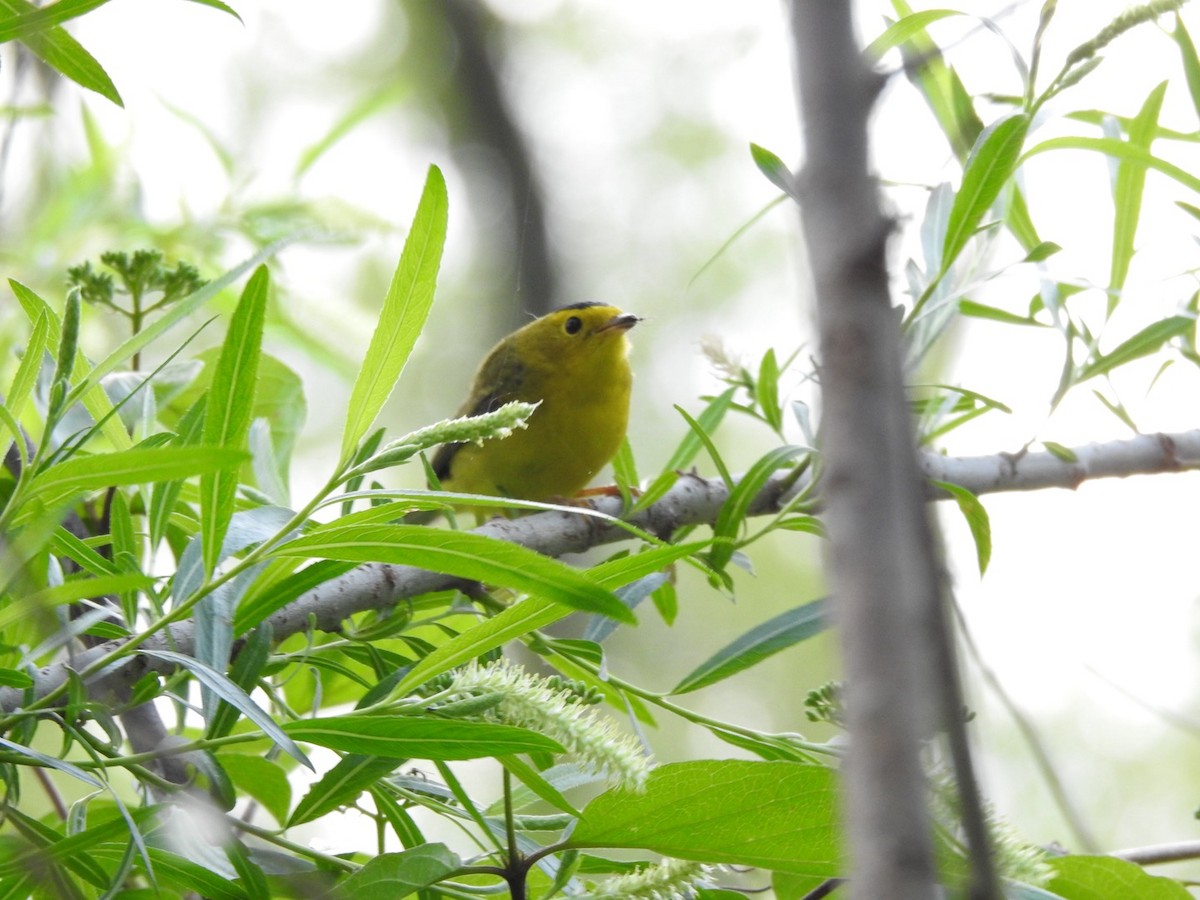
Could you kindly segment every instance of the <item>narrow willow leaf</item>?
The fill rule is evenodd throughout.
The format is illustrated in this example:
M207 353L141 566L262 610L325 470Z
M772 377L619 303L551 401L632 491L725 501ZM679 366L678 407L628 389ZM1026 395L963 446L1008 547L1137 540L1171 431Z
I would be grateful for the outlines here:
M242 450L246 449L255 396L269 282L266 266L259 266L247 283L232 317L219 359L214 370L206 406L203 439L205 444ZM200 485L201 533L205 571L211 574L217 565L223 539L234 511L239 472L237 466L203 474Z
M156 847L148 847L148 856L159 888L173 888L179 895L198 894L209 900L249 900L249 896L241 886L214 872L175 853ZM125 844L111 843L90 848L88 854L100 862L115 866L125 853Z
M709 555L709 563L715 569L720 570L731 560L736 549L736 540L751 504L760 493L768 480L776 471L798 456L808 452L805 448L792 445L786 445L771 450L752 465L742 476L722 506L713 527L714 546Z
M10 388L4 399L12 418L19 421L43 363L49 340L49 319L44 311L36 317L30 338L23 351L21 362L14 377ZM20 440L19 435L14 434L14 440Z
M565 617L571 611L559 604L537 597L529 597L468 629L450 641L438 647L422 658L396 687L396 695L401 696L434 677L471 660L491 650L537 629L545 627Z
M987 127L979 136L965 166L961 185L954 198L942 251L942 271L947 271L966 245L1017 167L1029 124L1029 117L1024 114L1014 114Z
M562 752L563 748L555 741L529 730L506 725L410 716L346 716L300 720L287 723L282 728L294 739L345 752L402 759L461 760L528 752Z
M239 687L223 674L186 655L171 651L138 649L138 653L165 661L186 669L199 681L222 699L234 706L260 729L282 750L309 769L314 768L304 753L268 714L263 710Z
M682 694L708 686L750 668L772 655L825 631L828 627L828 602L821 599L787 611L755 627L723 648L682 679L672 690L671 694Z
M77 456L42 471L34 477L25 496L27 507L33 500L45 507L61 504L81 494L114 486L157 482L184 478L241 463L248 457L244 452L218 447L159 447L146 449L139 448L95 456Z
M755 396L760 410L769 425L777 434L781 434L783 413L779 401L779 388L780 368L773 348L769 348L763 357L755 387Z
M939 48L923 27L906 29L910 32L905 40L897 45L903 54L905 74L923 96L958 159L964 161L984 126L975 110L972 97L953 68L947 64ZM893 7L903 19L918 16L905 0L892 0ZM920 25L919 19L913 19L912 24Z
M364 866L339 885L346 897L357 897L363 900L402 898L435 884L456 872L462 864L459 858L443 844L434 842L398 853L386 853L370 859Z
M118 418L112 415L113 406L97 381L85 387L82 382L90 382L92 369L83 353L77 353L72 375L76 382L76 387L72 394L78 396L81 403L94 420L102 423L101 430L104 436L114 448L121 450L129 448L132 443L130 436ZM13 279L9 279L9 285L29 320L34 323L44 314L48 325L47 346L58 346L61 339L61 321L48 304L32 290Z
M985 574L989 563L992 550L992 542L990 520L985 508L976 495L967 489L955 484L933 480L932 484L950 494L956 502L968 525L975 545L980 576Z
M110 0L61 0L43 8L32 7L28 12L12 15L0 21L0 43L16 40L22 40L37 32L42 31L81 15L107 3Z
M838 803L835 771L824 766L790 762L710 760L662 765L652 772L643 794L611 789L589 803L568 842L574 848L607 847L640 848L676 858L712 863L753 866L775 871L833 877L843 873L838 851Z
M1076 383L1107 373L1134 360L1147 356L1157 351L1171 339L1187 334L1196 328L1197 321L1189 316L1171 316L1151 324L1125 341L1112 351L1081 367L1075 378Z
M450 575L515 589L549 599L575 609L605 614L629 624L636 621L632 613L612 594L572 567L517 545L467 532L460 532L415 525L363 525L340 528L336 524L284 544L273 552L278 556L301 556L366 562L370 561L412 566Z
M1193 41L1183 22L1182 18L1177 11L1175 18L1175 26L1172 35L1179 49L1188 87L1194 110L1200 119L1200 59Z
M1038 154L1059 150L1092 150L1123 161L1128 160L1158 171L1194 192L1200 193L1200 178L1177 166L1168 162L1129 142L1104 137L1100 138L1068 136L1045 140L1026 151L1019 161L1018 166Z
M380 757L353 753L342 759L313 784L286 821L288 828L320 818L341 806L353 804L362 793L405 764L405 758Z
M1039 327L1049 327L1046 323L1042 323L1031 317L1017 315L998 308L978 303L962 298L959 302L959 312L965 316L990 320L1009 324Z
M446 232L448 202L444 177L436 166L431 165L411 228L383 305L379 321L352 391L342 442L342 459L350 460L360 439L365 435L392 391L423 327L433 300Z
M1129 160L1123 160L1119 165L1113 190L1114 211L1109 290L1109 313L1114 308L1125 282L1134 253L1134 243L1141 212L1146 174L1145 166ZM1141 109L1129 126L1128 143L1149 151L1157 130L1159 117L1168 83L1164 81L1151 91Z
M52 607L102 597L106 594L148 589L154 585L154 579L139 573L125 573L114 575L102 575L94 578L73 580L32 593L0 609L0 629L8 628L25 618Z
M703 447L700 433L711 435L717 428L732 404L737 388L731 387L709 401L705 408L694 420L699 426L699 432L695 428L690 428L664 466L662 472L638 499L633 511L645 509L666 494L675 482L678 472L690 466Z
M32 52L50 67L83 87L99 94L119 106L124 106L121 98L110 78L100 65L79 43L60 27L52 26L26 31L23 41ZM32 16L40 11L35 5L25 0L0 0L0 13L4 13L3 24L8 24L23 15ZM52 11L60 3L50 7Z
M923 36L928 25L945 18L965 14L958 11L947 9L932 9L919 11L903 16L894 22L877 38L868 45L862 53L866 58L876 61L882 58L888 51L911 41L916 37Z

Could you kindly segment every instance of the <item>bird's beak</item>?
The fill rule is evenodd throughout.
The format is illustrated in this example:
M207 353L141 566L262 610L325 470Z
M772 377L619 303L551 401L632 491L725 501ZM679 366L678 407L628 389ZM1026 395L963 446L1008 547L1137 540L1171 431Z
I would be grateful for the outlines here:
M615 329L625 331L629 330L641 320L640 316L630 313L622 313L612 318L597 329L597 333L605 332L611 329Z

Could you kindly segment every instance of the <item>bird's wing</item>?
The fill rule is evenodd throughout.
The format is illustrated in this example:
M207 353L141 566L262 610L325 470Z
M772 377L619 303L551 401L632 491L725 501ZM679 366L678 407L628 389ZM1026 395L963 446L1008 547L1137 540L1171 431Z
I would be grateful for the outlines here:
M473 417L495 410L504 404L521 398L520 393L525 375L525 368L512 352L507 343L501 343L485 360L476 376L471 395L457 413L457 417ZM452 458L464 444L457 442L440 445L430 464L439 481L449 478Z

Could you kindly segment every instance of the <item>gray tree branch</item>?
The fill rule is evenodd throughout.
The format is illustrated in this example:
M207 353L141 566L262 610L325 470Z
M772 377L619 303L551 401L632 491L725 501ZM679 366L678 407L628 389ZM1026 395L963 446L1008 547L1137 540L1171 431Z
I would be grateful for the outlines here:
M1062 487L1074 488L1089 479L1180 471L1200 463L1200 430L1143 437L1074 449L1079 462L1069 463L1044 452L953 459L926 453L921 465L931 477L954 482L977 494ZM269 619L277 641L311 627L328 632L338 632L344 619L359 611L386 609L407 598L454 584L451 577L411 567L373 563L362 565L303 594ZM610 522L576 513L548 512L511 520L495 519L475 531L555 557L627 539L629 532ZM712 524L730 493L723 481L686 473L660 501L628 519L634 526L665 538L683 526ZM30 699L37 700L63 684L71 671L80 672L118 646L120 642L109 642L34 671ZM92 695L127 688L148 671L169 672L170 665L140 656L121 667L90 680ZM781 475L768 484L749 509L751 515L773 515L808 485L806 479L786 487L789 479ZM145 643L146 649L172 649L190 656L194 651L194 629L190 620L171 626L168 634L156 635ZM29 702L23 690L1 688L0 711L11 713ZM591 504L597 512L613 518L621 514L621 500L613 497L596 497ZM931 487L927 496L933 500L943 493Z

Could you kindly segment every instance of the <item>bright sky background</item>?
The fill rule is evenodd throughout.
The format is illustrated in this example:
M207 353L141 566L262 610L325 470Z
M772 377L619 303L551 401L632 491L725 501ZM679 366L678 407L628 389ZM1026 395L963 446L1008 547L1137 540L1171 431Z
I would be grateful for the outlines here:
M715 388L697 345L712 332L754 362L770 344L784 356L813 337L794 213L779 207L694 284L688 283L724 240L775 196L744 150L753 141L797 162L801 154L782 6L777 3L662 2L643 5L497 0L492 5L514 30L507 75L551 200L552 225L582 298L616 301L649 318L636 334L639 387L633 441L648 472L666 456L653 440L665 427L678 434L671 403L695 409L695 396ZM282 279L299 295L308 324L353 358L370 322L370 298L348 299L358 266L392 264L430 161L446 169L453 208L444 282L457 299L430 323L451 357L423 348L416 359L457 394L490 335L454 317L468 305L470 260L481 251L463 213L487 216L487 198L469 197L434 124L402 104L355 131L295 184L294 161L358 98L368 54L397 22L381 2L335 5L308 0L235 3L246 25L195 4L122 0L86 17L73 32L104 64L126 100L124 111L90 96L83 101L140 175L147 218L169 222L184 207L196 218L221 215L226 198L327 197L369 212L398 229L352 249L291 248L284 254ZM1081 490L985 498L995 541L991 570L980 581L969 536L955 510L941 509L960 606L989 666L1039 727L1078 801L1109 843L1144 843L1194 837L1195 786L1152 776L1127 789L1131 772L1159 762L1165 777L1194 746L1121 692L1200 723L1197 692L1198 587L1196 511L1200 506L1200 473L1085 485ZM991 454L1042 438L1070 445L1125 437L1128 431L1083 389L1047 422L1044 412L1061 364L1056 335L988 324L965 327L955 336L942 379L1002 399L1016 414L986 417L945 441L950 453ZM1111 201L1105 160L1076 154L1042 156L1023 172L1041 234L1065 247L1049 264L1056 274L1107 281ZM1151 174L1129 301L1101 343L1110 348L1144 324L1173 312L1194 285L1196 223L1171 205L1185 191ZM1197 128L1173 43L1152 25L1121 41L1088 85L1063 97L1050 112L1094 107L1132 116L1157 81L1173 79L1161 121L1184 132ZM1068 839L1003 712L976 686L985 782L999 809L1033 840ZM919 186L955 178L956 168L915 91L899 77L885 90L875 124L876 154L885 181ZM1146 395L1155 365L1133 367L1116 384L1144 432L1200 427L1198 373L1177 362ZM972 19L935 28L935 36L961 35L952 57L970 90L1017 91L1009 47ZM1122 3L1062 0L1046 49L1048 75L1068 51L1124 7ZM976 299L1023 312L1037 284L1033 271L1006 277ZM311 423L338 422L348 385L330 380L309 389ZM697 144L719 135L689 168L654 148L673 127L684 144L698 121ZM999 26L1026 55L1040 4L1028 3L997 19ZM168 108L185 109L237 155L233 184L197 131ZM904 226L922 213L924 187L897 187L887 194ZM299 471L321 472L333 445L313 432ZM863 35L878 35L881 10L861 2ZM896 244L896 271L917 246L911 226ZM444 413L433 405L398 411L415 425ZM1163 155L1196 172L1196 157L1171 146ZM78 123L62 123L69 136L55 152L78 150ZM964 3L973 14L996 14L1000 3ZM1020 259L1013 246L1001 245L998 258ZM1200 35L1200 16L1188 11L1189 28ZM1034 140L1065 130L1055 121ZM743 604L746 626L761 618ZM796 374L797 396L812 399ZM754 458L730 447L740 465Z

